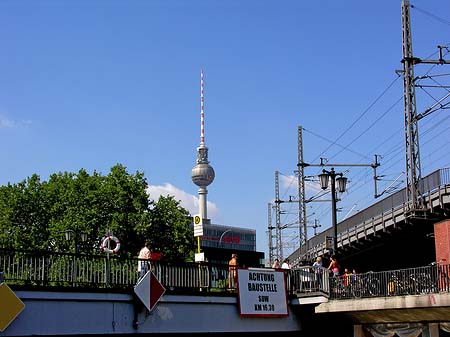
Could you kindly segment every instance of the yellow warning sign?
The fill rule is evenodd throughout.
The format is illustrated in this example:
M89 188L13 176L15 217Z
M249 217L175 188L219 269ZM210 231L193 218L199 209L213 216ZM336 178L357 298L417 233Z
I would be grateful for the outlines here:
M3 332L9 325L20 313L25 307L25 305L15 294L5 283L1 283L0 286L0 332Z

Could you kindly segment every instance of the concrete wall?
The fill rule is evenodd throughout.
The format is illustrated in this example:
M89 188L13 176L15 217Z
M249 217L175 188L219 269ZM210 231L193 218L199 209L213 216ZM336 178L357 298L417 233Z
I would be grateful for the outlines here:
M161 300L150 313L134 296L126 294L94 293L15 291L16 295L25 303L25 308L20 314L0 335L7 336L90 334L124 334L147 333L179 333L234 332L269 332L274 331L291 332L300 330L300 323L290 310L288 317L276 318L245 318L240 316L236 297L188 296L164 295Z

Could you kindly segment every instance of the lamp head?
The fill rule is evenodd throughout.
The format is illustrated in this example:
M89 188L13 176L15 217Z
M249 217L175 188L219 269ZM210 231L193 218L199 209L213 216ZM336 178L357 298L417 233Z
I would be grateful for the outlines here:
M346 186L348 178L341 176L336 179L338 191L341 193L345 192L346 190Z
M324 169L322 174L319 174L320 184L321 182L321 188L324 190L328 188L328 184L330 175L329 175Z

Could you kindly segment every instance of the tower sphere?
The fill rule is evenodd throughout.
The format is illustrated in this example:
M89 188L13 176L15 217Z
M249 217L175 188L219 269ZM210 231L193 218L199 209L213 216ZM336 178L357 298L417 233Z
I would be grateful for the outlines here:
M215 175L214 169L209 164L205 163L198 163L193 167L191 176L192 178L193 183L200 187L205 187L209 185L214 181Z

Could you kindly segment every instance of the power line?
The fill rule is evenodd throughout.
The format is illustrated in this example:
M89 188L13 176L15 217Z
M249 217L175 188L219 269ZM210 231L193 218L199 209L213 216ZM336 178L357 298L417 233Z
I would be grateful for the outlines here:
M429 12L419 8L416 6L411 4L411 8L415 9L415 10L420 12L440 22L445 24L450 25L450 21L448 21L445 19L441 18L436 15L433 14Z
M400 77L401 76L397 76L382 92L370 105L366 108L354 122L337 137L335 141L331 144L315 158L314 157L313 162L317 161L327 150L339 140L360 120L361 120L364 115L369 112L372 107L384 96Z

